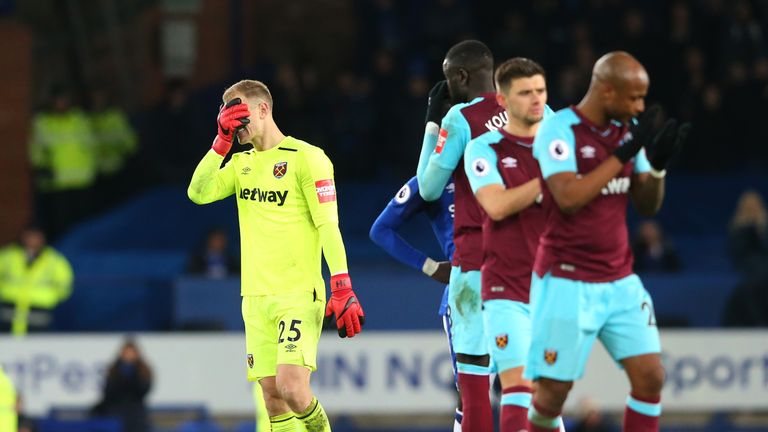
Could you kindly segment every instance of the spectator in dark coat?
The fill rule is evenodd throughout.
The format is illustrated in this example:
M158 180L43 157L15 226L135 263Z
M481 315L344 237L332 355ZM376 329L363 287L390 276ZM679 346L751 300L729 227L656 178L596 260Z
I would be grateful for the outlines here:
M101 401L94 409L95 415L114 417L120 419L123 425L122 432L147 432L151 431L145 399L151 388L152 380L152 372L149 366L142 356L134 340L128 339L122 346L118 357L108 368L105 379L104 393Z
M762 197L757 191L750 190L743 193L740 198L729 229L729 251L734 266L742 275L742 280L734 290L726 306L724 317L724 325L734 327L743 327L768 326L768 212Z
M672 243L665 238L661 229L658 223L652 220L648 220L641 223L638 229L636 237L633 243L633 250L635 261L634 266L635 272L675 272L680 270L681 266L681 261Z

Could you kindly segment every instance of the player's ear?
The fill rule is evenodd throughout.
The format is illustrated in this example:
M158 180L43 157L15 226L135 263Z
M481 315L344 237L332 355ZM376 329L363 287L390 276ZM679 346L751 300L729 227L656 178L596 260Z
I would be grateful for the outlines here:
M603 101L608 102L609 102L613 101L616 95L616 90L613 86L608 84L604 84L603 86L602 84L601 94Z
M498 105L505 109L507 108L507 105L505 96L501 93L501 89L499 89L499 93L498 91L495 96L497 101Z
M468 85L470 79L470 75L468 71L466 69L462 68L458 68L456 73L458 80L460 84L465 86Z

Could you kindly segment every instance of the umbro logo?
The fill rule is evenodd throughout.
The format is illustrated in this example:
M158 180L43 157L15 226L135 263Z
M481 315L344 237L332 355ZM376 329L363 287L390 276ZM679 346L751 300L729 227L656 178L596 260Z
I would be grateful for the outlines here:
M297 347L295 344L289 344L285 346L286 350L286 352L295 352L295 351Z
M582 147L581 146L580 150L582 158L586 159L590 159L595 157L596 149L592 146L587 145Z
M508 168L515 168L519 165L517 159L507 156L509 157L506 157L501 160L503 167Z
M246 175L250 173L251 169L250 167L244 167L241 172L242 175Z

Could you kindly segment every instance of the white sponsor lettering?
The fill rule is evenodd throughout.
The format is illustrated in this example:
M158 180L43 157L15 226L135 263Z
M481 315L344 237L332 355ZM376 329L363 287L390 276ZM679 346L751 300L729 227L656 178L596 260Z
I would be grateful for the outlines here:
M608 183L601 191L602 195L609 195L626 194L630 188L631 182L630 177L622 177L618 178L612 178Z

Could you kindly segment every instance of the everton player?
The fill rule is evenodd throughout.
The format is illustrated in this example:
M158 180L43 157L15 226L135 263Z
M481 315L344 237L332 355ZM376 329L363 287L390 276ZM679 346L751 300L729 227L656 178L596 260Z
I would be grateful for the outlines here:
M535 260L531 286L532 342L524 375L539 382L528 416L530 432L556 430L563 405L574 381L582 376L585 363L595 339L599 339L610 354L626 371L631 387L624 418L624 432L658 432L658 418L661 412L660 397L664 376L660 355L659 333L656 327L652 300L639 279L632 271L632 256L627 237L626 207L630 198L640 214L648 216L657 213L663 201L665 167L687 138L689 125L678 126L675 120L668 120L658 132L655 127L658 109L651 109L635 121L644 110L649 78L645 68L627 52L610 52L595 62L589 91L577 106L564 109L543 121L534 140L533 151L546 183L545 194L554 201L554 208L549 212Z
M484 258L481 273L484 327L491 358L497 369L502 389L500 417L500 432L517 432L526 428L527 414L531 402L532 384L522 376L530 344L531 328L529 302L531 271L540 233L544 226L544 214L541 204L540 169L531 152L534 136L545 114L547 95L544 69L534 61L523 58L515 58L506 61L497 68L495 75L498 102L506 111L508 122L503 128L484 134L469 142L464 157L465 171L478 202L485 211L482 233Z
M419 195L417 178L413 177L400 189L377 218L370 230L370 239L398 261L444 284L448 283L451 269L450 261L437 261L416 249L400 236L397 231L419 214L426 215L445 256L450 260L453 254L453 207L454 183L449 183L438 201L426 202ZM447 312L448 286L446 284L438 312L443 320L443 326L447 335L454 366L454 378L456 378L455 354L451 346L450 317ZM461 431L462 412L460 404L455 411L454 431Z

